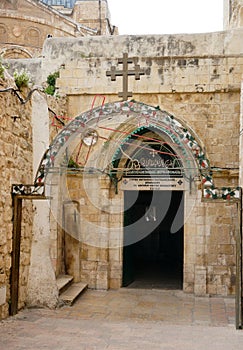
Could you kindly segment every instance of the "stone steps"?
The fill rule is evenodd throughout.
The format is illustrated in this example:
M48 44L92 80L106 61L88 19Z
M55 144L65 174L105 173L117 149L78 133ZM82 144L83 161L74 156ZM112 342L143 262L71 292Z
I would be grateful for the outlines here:
M59 295L61 295L73 282L73 277L69 275L59 275L57 278L57 286L59 291Z
M87 287L88 286L87 284L82 282L74 283L73 282L73 277L68 275L59 275L57 279L57 284L59 292L59 299L61 304L72 306L73 304L76 300Z

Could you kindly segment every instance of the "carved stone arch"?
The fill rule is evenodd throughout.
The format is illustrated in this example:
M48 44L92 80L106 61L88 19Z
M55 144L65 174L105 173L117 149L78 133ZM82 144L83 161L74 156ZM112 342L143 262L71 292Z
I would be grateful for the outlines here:
M0 53L1 56L5 59L17 59L28 58L32 58L32 54L27 50L21 47L17 46L12 46L4 48L3 48Z
M109 103L80 115L68 124L56 137L45 154L38 170L36 178L36 183L41 183L45 182L47 174L55 168L68 166L68 159L64 159L64 155L67 150L68 145L78 136L80 143L73 148L82 147L86 138L94 132L98 135L106 132L106 137L102 136L105 140L101 146L100 156L96 158L99 160L92 163L92 168L110 175L112 168L112 163L119 147L123 143L140 129L149 125L159 130L167 140L171 142L184 159L191 164L187 168L192 168L192 163L196 164L197 173L201 178L202 182L208 184L208 186L213 186L213 181L210 172L210 165L205 153L203 144L187 125L178 119L166 112L154 107L140 103L130 101L124 102ZM80 164L84 171L90 171L90 165L86 158L85 163ZM94 147L91 141L90 150ZM116 126L110 128L111 124ZM194 165L194 175L196 171Z
M184 157L189 165L184 169L192 169L193 173L187 172L186 177L193 181L199 175L203 191L203 197L215 199L224 199L239 198L239 188L234 189L228 188L215 188L209 161L206 155L204 146L198 136L185 123L166 112L154 107L141 103L133 101L109 103L81 114L68 124L55 138L49 148L45 153L38 169L35 182L36 184L45 183L47 174L51 173L63 171L68 168L70 159L70 145L73 153L73 149L77 153L75 157L77 161L75 165L81 171L89 173L92 172L98 172L113 177L113 158L118 148L124 141L124 139L131 137L138 128L142 128L148 125L155 126L174 144L181 155L181 159ZM95 150L96 158L95 162L90 156L95 149L98 149L98 154ZM82 163L78 160L81 149L84 150ZM89 140L88 148L85 150L85 139ZM97 138L99 147L92 142ZM196 166L193 166L193 161Z
M25 32L25 40L28 45L34 47L40 47L40 43L41 33L39 29L35 27L31 26L32 27L28 27Z
M128 143L132 137L148 139L152 137L152 141L156 141L160 142L163 140L165 144L167 144L181 160L184 168L189 170L196 167L202 176L210 173L210 167L209 162L206 158L203 145L202 144L192 131L189 131L189 127L182 123L177 119L163 111L162 113L166 115L166 123L163 122L159 123L155 120L149 119L151 121L126 132L126 137L118 141L119 145L115 151L111 161L116 159L120 150L123 145ZM147 136L146 129L151 132L152 130L155 136Z

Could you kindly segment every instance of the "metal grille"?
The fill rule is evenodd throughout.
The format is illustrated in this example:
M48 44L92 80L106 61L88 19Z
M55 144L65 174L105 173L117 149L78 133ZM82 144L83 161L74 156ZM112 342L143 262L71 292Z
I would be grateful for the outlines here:
M47 5L52 6L59 6L57 5L64 6L66 8L73 8L76 1L77 0L41 0L41 2Z

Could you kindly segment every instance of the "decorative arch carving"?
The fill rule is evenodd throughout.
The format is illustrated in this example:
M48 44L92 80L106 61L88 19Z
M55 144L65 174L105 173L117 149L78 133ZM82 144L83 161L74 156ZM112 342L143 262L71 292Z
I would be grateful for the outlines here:
M89 140L89 145L86 152L86 158L84 163L80 164L80 171L92 172L96 171L108 175L112 178L114 171L114 160L122 144L126 143L133 135L137 134L144 128L148 127L153 127L159 130L170 143L177 149L177 153L184 162L184 169L188 169L187 176L191 176L191 168L194 175L197 173L200 177L203 190L203 195L207 198L217 199L219 198L228 199L239 196L239 189L216 189L214 185L209 161L206 156L205 149L202 143L196 134L183 122L158 107L154 107L133 101L126 101L122 102L108 103L102 106L87 112L81 114L68 124L56 137L44 155L38 170L35 181L36 185L45 183L48 173L58 172L68 167L69 157L65 159L68 145L75 139L79 138L80 142L79 150L83 146L88 136ZM107 137L100 137L105 140L96 162L89 162L88 158L95 146L94 138L97 138L104 130L110 135ZM109 125L119 124L119 127L113 127ZM119 122L116 121L120 118Z
M0 23L0 42L2 43L6 43L8 40L8 32L7 28L5 24Z
M15 46L10 46L12 47L3 48L0 53L1 56L5 59L11 59L32 58L32 54L27 50L22 48L23 47Z
M41 35L40 30L35 27L28 27L25 33L25 37L26 43L30 46L36 47L40 47L40 39Z

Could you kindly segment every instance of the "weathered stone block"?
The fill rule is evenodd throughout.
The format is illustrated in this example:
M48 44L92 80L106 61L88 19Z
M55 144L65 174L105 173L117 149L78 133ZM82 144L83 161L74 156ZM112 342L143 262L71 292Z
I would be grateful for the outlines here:
M230 244L221 244L218 246L218 250L219 254L223 254L232 255L234 254L234 246Z
M119 289L121 286L121 280L117 278L110 278L109 283L109 288L112 289Z

